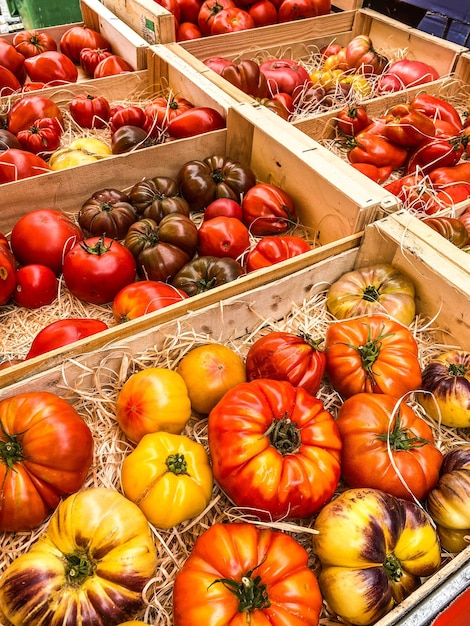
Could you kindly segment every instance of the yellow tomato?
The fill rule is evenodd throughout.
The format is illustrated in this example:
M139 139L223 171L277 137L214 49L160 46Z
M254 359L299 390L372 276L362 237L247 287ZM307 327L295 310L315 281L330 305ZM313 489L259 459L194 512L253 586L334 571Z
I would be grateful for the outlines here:
M318 85L326 89L333 88L343 76L344 74L342 70L336 69L331 70L327 69L328 70L319 70L315 71L310 74L310 78L314 84Z
M137 444L145 434L164 431L180 435L191 415L191 404L185 382L181 375L176 372L166 368L148 368L130 376L123 386L117 397L116 406L116 417L120 426L128 438Z
M360 96L364 98L370 95L371 91L371 85L367 78L363 75L359 74L354 74L350 75L345 75L341 77L340 82L350 84L352 89Z
M141 510L151 524L160 529L168 529L184 521L195 517L201 513L209 503L212 495L213 478L208 454L203 445L185 436L163 432L158 432L145 435L134 450L124 459L121 476L123 490L127 498L134 502Z
M67 148L71 149L75 149L90 153L94 155L102 155L107 156L112 155L112 151L110 147L107 143L100 139L96 137L78 137L72 141Z
M51 170L56 171L97 161L100 157L96 156L92 154L88 154L80 150L73 150L66 148L59 150L52 154L49 160L49 163Z
M208 414L226 392L237 384L246 381L245 365L243 359L231 349L221 344L214 343L196 347L186 354L178 364L177 371L183 378L187 386L192 408L198 413Z

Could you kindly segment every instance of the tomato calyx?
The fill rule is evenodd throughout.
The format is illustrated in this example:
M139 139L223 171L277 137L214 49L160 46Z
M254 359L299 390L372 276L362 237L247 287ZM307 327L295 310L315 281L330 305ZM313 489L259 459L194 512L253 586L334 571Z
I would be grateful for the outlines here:
M374 285L368 285L364 290L362 296L363 300L370 302L378 301L380 296L380 293Z
M410 429L404 428L401 427L400 412L398 413L394 428L390 432L378 434L377 439L388 442L392 451L396 451L400 450L407 451L433 443L424 438L412 436Z
M178 475L189 475L187 468L187 463L185 459L184 454L176 453L168 456L165 462L169 472Z
M324 351L320 344L324 343L324 339L320 337L320 338L315 339L307 332L303 330L299 330L298 335L299 337L315 350L319 352Z
M87 245L86 241L80 242L80 245L83 250L89 254L99 256L101 256L108 252L111 248L113 243L112 239L108 247L105 243L105 235L102 235L98 241L92 245Z
M298 450L301 444L301 438L300 431L296 423L291 421L286 415L277 420L274 420L263 435L269 437L271 443L278 451L283 456L294 453Z
M393 333L383 334L383 326L380 334L375 339L371 339L369 328L367 342L360 346L356 346L351 344L344 344L349 347L355 349L361 356L363 367L373 380L373 376L372 367L379 355L382 347L382 339L386 338L393 335Z
M13 469L14 464L22 461L26 458L23 453L23 448L21 444L18 440L18 436L25 433L20 433L11 435L6 432L2 423L1 425L1 430L7 441L0 441L0 457L9 469Z
M94 574L95 570L95 565L86 552L81 553L77 553L65 555L66 567L66 577L70 585L79 587L88 578Z
M241 612L265 609L270 607L271 603L268 596L266 584L261 584L261 576L252 577L254 572L261 564L249 571L242 577L240 583L234 580L225 578L217 579L212 582L210 586L217 583L221 583L238 598L238 611Z
M400 563L396 556L392 553L386 555L385 562L384 560L383 566L388 577L388 578L394 582L399 582L403 575L403 571L401 567Z
M450 363L447 370L449 376L458 377L464 376L467 374L468 368L463 363L457 364L459 363Z

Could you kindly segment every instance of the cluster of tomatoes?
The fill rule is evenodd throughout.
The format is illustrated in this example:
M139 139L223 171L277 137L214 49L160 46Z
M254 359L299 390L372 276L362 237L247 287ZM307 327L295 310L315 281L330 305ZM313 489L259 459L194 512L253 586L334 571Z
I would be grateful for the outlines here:
M202 37L234 32L305 18L329 14L331 10L331 0L156 0L174 16L177 41L197 39Z
M287 232L297 226L295 203L289 194L274 184L257 182L253 170L225 156L213 155L201 161L189 161L183 165L175 178L160 176L141 180L126 192L110 188L98 190L85 200L75 219L57 210L38 209L24 215L13 226L9 242L3 237L0 304L5 305L12 300L19 305L35 308L49 304L56 298L60 275L69 292L78 299L96 305L111 304L115 320L120 323L227 283L249 272L267 267L311 250L306 239ZM41 341L41 352L34 344L28 358L52 347L49 331L47 341ZM95 332L103 330L102 326L87 329Z
M48 32L37 30L24 30L15 34L11 42L4 38L0 38L0 95L4 96L19 92L41 89L47 86L53 86L76 82L79 76L79 66L87 77L100 78L135 69L124 58L113 53L111 43L96 30L80 25L76 25L65 31L58 43Z

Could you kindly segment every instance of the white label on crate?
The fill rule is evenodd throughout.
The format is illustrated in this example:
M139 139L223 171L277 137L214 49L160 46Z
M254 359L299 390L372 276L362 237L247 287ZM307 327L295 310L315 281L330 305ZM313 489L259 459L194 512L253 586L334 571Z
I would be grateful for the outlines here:
M142 32L142 36L144 40L148 43L152 45L158 43L157 35L154 22L148 19L141 15Z

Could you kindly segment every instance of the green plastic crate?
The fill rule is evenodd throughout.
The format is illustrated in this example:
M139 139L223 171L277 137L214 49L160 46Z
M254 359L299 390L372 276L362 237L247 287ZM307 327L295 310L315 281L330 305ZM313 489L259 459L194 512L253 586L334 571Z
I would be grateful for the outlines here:
M57 0L7 0L8 9L11 15L18 15L21 19L24 29L35 29L66 24L76 23L82 21L82 16L80 8L79 0L62 0L62 2L57 2Z

